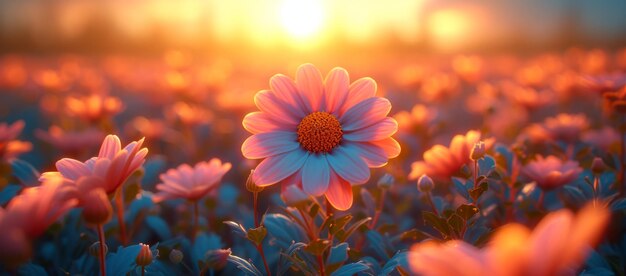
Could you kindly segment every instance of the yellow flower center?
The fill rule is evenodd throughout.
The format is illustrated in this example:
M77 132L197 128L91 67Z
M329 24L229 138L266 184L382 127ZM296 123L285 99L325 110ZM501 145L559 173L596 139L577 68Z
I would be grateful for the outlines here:
M339 144L342 139L343 132L340 123L336 117L329 113L325 112L313 112L302 119L297 128L297 140L303 148L310 152L317 153L325 153L329 152Z

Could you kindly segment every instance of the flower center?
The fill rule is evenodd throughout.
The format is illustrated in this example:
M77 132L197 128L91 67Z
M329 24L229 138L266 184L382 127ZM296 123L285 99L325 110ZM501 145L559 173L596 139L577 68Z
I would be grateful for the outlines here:
M336 117L326 112L313 112L302 119L297 128L297 140L303 148L310 152L317 153L325 153L329 152L339 144L342 139L343 132L341 128L341 125Z

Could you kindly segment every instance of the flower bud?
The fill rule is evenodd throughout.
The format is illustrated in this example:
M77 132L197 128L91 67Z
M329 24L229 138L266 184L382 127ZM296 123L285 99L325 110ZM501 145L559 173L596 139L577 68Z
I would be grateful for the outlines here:
M176 249L172 249L169 254L169 260L174 264L179 264L183 259L184 255L181 251Z
M595 174L599 174L603 173L606 169L606 165L601 158L597 157L595 157L592 162L591 169L594 175Z
M251 170L246 182L246 189L250 192L254 193L258 193L264 190L264 187L257 186L254 181L253 178L254 173L254 169Z
M484 158L486 147L484 142L480 141L480 142L474 144L470 154L470 159L474 161Z
M377 185L378 187L383 189L387 189L391 187L395 181L394 177L390 174L386 173L378 180Z
M94 242L88 249L89 254L94 257L99 257L100 253L100 242L98 241L96 242ZM105 242L104 247L104 255L106 256L108 252L108 247Z
M86 222L93 225L103 225L111 219L113 211L110 201L105 191L101 188L97 188L89 191L85 194L81 196L80 204L82 205L83 209L82 215Z
M424 174L419 178L417 183L417 187L420 192L427 193L431 191L433 189L434 185L433 180L428 176Z
M145 244L141 243L140 242L140 247L141 247L140 251L136 258L136 264L143 267L150 265L152 261L153 256L149 246Z
M231 254L231 250L229 249L218 249L216 250L210 250L206 252L205 257L206 262L208 267L211 268L216 269L220 269L226 265L228 256L232 255Z

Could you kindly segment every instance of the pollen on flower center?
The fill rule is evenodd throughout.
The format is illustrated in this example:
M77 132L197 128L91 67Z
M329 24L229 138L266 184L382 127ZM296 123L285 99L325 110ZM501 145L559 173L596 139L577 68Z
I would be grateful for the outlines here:
M329 152L339 144L342 139L343 133L340 123L336 117L329 113L325 112L313 112L302 119L297 128L297 141L301 144L303 148L310 152L317 153L325 153Z

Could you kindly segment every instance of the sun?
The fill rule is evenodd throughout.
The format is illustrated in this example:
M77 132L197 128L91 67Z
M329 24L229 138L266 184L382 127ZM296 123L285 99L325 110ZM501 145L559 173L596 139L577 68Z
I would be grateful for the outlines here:
M294 38L299 39L305 39L310 37L320 31L323 21L323 7L319 0L284 0L281 5L280 14L281 24L287 33Z

